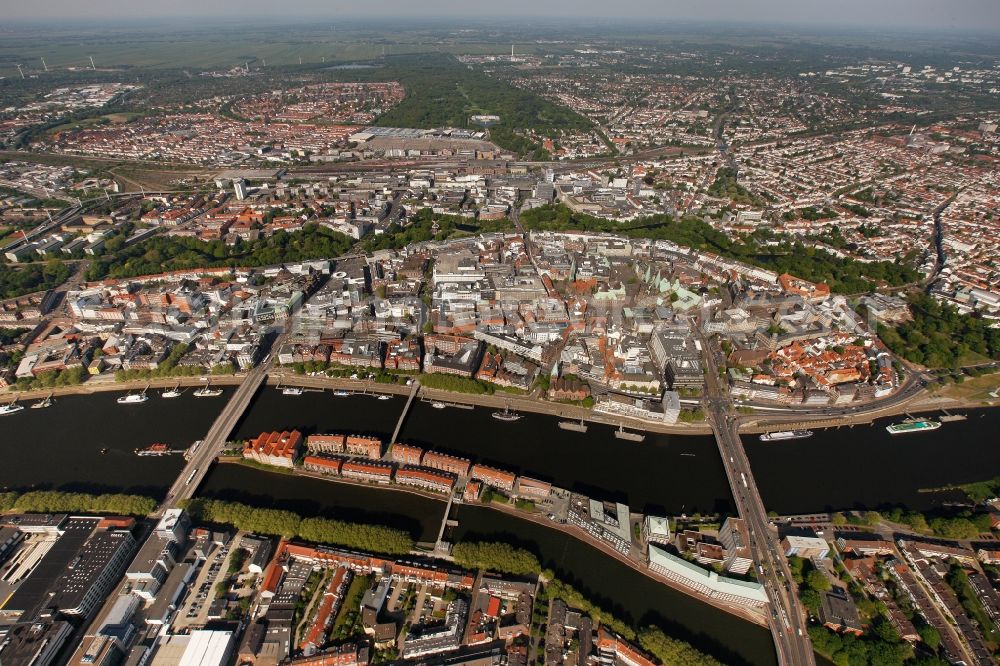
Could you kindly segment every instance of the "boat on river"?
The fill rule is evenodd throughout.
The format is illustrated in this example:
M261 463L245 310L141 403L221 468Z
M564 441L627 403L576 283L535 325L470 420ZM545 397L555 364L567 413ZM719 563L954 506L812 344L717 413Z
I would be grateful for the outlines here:
M907 419L905 421L887 426L886 429L890 434L905 434L909 433L935 430L941 427L942 424L938 421L923 419Z
M138 393L130 393L124 396L117 398L116 402L123 405L138 404L142 404L149 400L146 393L146 389L144 389Z
M813 431L809 430L792 430L790 431L779 431L764 433L759 436L760 441L764 442L781 441L807 438L813 436Z
M219 388L213 388L210 383L192 393L196 397L217 397L223 394L223 389Z
M522 415L513 411L507 406L504 410L495 412L492 413L492 417L498 420L509 422L517 421L522 418Z
M20 411L24 409L23 405L19 405L16 401L0 406L0 415L5 415L15 413Z

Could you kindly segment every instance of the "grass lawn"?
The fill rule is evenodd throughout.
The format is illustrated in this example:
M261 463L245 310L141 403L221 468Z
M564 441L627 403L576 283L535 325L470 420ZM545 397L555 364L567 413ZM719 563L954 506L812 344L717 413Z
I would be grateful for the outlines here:
M989 394L1000 389L1000 372L967 379L960 384L949 384L935 391L935 395L943 397L972 401L998 403L1000 399L994 397Z

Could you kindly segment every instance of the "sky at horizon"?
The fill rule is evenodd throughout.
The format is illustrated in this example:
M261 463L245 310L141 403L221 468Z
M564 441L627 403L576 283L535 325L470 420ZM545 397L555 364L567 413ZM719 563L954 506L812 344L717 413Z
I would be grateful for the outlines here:
M453 20L528 17L559 17L583 19L664 20L790 24L820 27L833 26L874 26L1000 32L1000 0L620 0L610 3L605 0L506 0L502 2L475 0L383 0L374 6L354 0L244 0L170 0L163 2L137 0L37 0L12 3L6 8L0 20L29 20L118 19L133 21L153 21L174 18L214 18L251 19L255 17L283 17L289 20L344 18L448 18Z

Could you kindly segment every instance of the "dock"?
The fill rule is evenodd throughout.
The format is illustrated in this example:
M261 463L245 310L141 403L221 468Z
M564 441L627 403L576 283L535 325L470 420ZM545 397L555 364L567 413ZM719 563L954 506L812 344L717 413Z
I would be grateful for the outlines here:
M558 427L562 429L583 433L588 432L588 425L581 419L579 422L575 421L562 420L558 422Z
M475 405L453 402L445 400L437 400L425 398L422 398L421 401L430 404L440 404L450 408L466 409L469 410L475 409Z
M619 429L613 432L616 438L630 441L641 442L645 440L645 434L637 432L627 431L620 425Z
M967 416L962 414L951 414L946 410L942 408L942 416L940 416L938 420L943 423L952 422L962 421L967 420Z

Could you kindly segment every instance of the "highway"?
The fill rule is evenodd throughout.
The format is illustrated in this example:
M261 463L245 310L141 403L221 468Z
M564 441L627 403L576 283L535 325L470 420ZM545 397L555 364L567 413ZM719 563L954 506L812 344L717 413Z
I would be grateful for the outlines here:
M699 332L707 363L705 408L714 432L739 515L745 521L750 539L750 546L759 579L764 586L769 599L771 612L768 621L775 645L779 664L797 666L814 666L815 658L807 630L806 619L791 583L791 575L785 559L778 546L777 530L770 524L739 435L739 419L735 416L728 389L720 383L718 371L709 342L703 332Z

